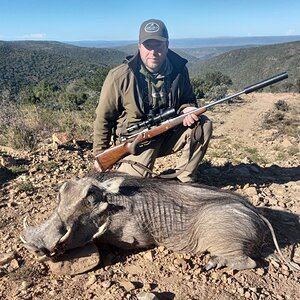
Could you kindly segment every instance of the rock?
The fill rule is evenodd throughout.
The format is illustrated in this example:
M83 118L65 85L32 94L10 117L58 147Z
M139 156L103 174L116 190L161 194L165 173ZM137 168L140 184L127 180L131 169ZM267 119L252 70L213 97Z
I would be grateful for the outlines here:
M243 296L245 295L245 288L241 287L239 287L238 290L237 290L240 295Z
M94 284L97 280L96 276L92 274L93 275L90 275L86 283L85 284L86 287L89 287Z
M241 161L241 163L246 164L251 164L252 162L250 158L248 157L244 157Z
M256 196L257 194L257 189L254 187L250 187L252 186L248 187L242 190L247 194L247 195L251 197L252 196Z
M226 158L213 158L213 161L214 165L219 166L224 166L229 163L229 160ZM214 172L218 173L219 175L220 171L218 169L214 168Z
M273 206L277 206L278 204L278 200L276 198L272 197L271 197L267 199L269 204Z
M159 300L155 294L154 293L146 292L142 292L136 295L136 296L138 300Z
M126 266L124 267L124 271L128 272L129 274L134 275L140 274L144 272L143 268L142 268L139 266L131 265Z
M10 262L14 259L14 253L12 252L8 253L6 253L0 254L0 266L2 266Z
M137 288L135 286L132 282L128 281L123 281L119 282L120 285L121 286L128 292L133 290Z
M188 268L188 265L185 259L180 258L176 258L174 261L174 264L178 266L179 267L181 267L185 272Z
M29 288L33 286L33 283L30 281L22 281L21 285L21 289L23 290L27 290Z
M263 276L265 274L265 270L262 268L258 268L257 270L256 268L256 273L261 276Z
M104 280L101 284L102 287L106 289L109 289L111 287L112 283L111 281L107 280L105 282Z
M153 261L153 253L150 249L150 251L148 251L144 254L144 258L150 261Z
M214 272L211 274L211 278L215 281L219 280L220 276L221 275L217 272Z
M19 267L19 263L16 259L12 259L11 261L8 269L10 273L11 272L17 270Z
M85 247L73 249L59 256L56 261L49 261L47 262L51 271L52 272L59 275L74 275L83 273L88 271L92 269L97 266L100 262L100 256L98 250L98 248L92 243L85 246Z
M72 141L73 140L73 136L71 134L64 132L55 132L57 133L53 133L52 138L53 146L61 145L66 144Z

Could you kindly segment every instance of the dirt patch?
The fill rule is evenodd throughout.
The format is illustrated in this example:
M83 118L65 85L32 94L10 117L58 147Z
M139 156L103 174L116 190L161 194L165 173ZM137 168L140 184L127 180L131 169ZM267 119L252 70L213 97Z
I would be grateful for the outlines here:
M65 180L74 176L83 176L92 166L92 156L90 147L75 145L61 146L56 150L51 144L46 144L34 152L20 152L5 148L0 148L0 156L5 158L0 170L0 237L2 242L0 246L0 299L156 299L239 299L300 299L300 277L299 273L293 272L278 259L272 243L268 243L264 249L266 258L261 261L259 267L253 270L235 271L225 268L218 270L204 271L205 264L208 260L208 255L194 255L173 253L163 247L142 251L126 251L106 246L100 246L101 264L91 271L78 275L56 275L50 271L47 265L36 261L22 245L19 236L23 226L23 217L28 216L31 223L38 223L48 217L56 205L56 194L60 186ZM256 93L245 96L232 104L219 106L206 114L214 121L214 134L204 161L200 166L197 175L198 181L205 184L235 191L247 196L250 201L264 211L274 226L281 248L285 255L300 263L300 233L299 217L300 213L299 122L300 94L280 94ZM291 120L282 126L282 121L264 123L276 109L276 102L280 100L286 101L289 109L283 112L283 120ZM155 170L160 171L174 166L177 155L158 160ZM5 161L9 156L16 162L15 166L5 165Z

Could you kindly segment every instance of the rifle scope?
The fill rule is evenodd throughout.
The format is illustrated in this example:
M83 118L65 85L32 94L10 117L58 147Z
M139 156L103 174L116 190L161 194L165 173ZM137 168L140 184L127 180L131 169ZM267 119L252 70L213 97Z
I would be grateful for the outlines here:
M136 130L143 128L148 128L152 126L157 125L171 117L173 117L175 114L175 110L174 108L170 108L163 111L159 114L154 115L150 114L148 117L148 119L142 122L135 124L131 126L126 129L127 133L130 133Z

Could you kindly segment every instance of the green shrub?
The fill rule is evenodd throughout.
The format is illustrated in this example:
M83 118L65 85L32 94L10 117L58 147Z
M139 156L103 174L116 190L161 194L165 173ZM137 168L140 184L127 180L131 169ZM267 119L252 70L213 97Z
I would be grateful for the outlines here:
M21 182L18 186L18 191L22 193L23 192L33 192L35 189L32 183L28 182Z
M276 109L280 111L288 111L289 109L289 107L286 101L284 100L278 100L275 104Z
M287 150L288 154L291 156L293 156L299 153L299 147L297 146L290 146Z
M15 149L19 149L34 150L36 147L38 143L38 139L36 133L33 129L29 128L24 125L22 126L17 125L9 129L8 135L8 139L9 145Z

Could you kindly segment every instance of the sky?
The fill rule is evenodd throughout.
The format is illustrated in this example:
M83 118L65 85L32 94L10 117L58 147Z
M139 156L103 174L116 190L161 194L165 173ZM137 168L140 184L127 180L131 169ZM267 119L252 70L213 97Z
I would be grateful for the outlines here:
M0 40L50 40L61 41L106 40L138 40L139 25L147 19L154 18L163 20L167 27L171 39L182 38L233 37L250 36L275 36L300 35L300 0L180 0L62 0L0 0Z

